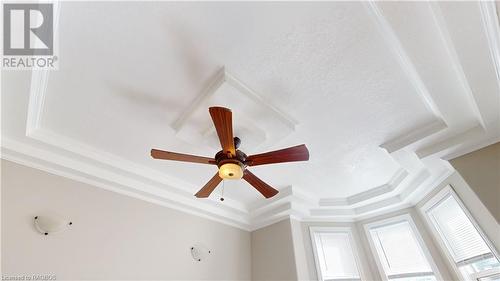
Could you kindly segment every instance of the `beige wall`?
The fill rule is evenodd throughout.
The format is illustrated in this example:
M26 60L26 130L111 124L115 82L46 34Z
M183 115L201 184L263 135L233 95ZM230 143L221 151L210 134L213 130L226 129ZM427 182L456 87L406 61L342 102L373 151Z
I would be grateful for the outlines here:
M252 280L297 280L297 275L294 252L293 239L291 229L291 221L287 219L271 225L257 230L251 233L252 249Z
M309 226L351 226L360 252L363 271L367 280L381 279L362 228L364 223L406 212L411 214L445 280L454 280L454 274L446 264L427 228L415 212L427 199L447 184L452 185L483 229L498 249L500 242L499 233L500 202L500 143L493 145L449 161L461 175L453 174L416 207L364 221L355 223L300 222L293 219L288 219L250 233L222 224L131 198L88 185L2 160L2 209L2 270L4 275L13 275L29 273L55 273L59 279L190 279L247 280L251 278L255 280L317 280L316 271L309 231ZM55 213L71 218L74 224L70 231L43 237L33 229L32 220L35 215ZM205 262L194 262L190 256L189 247L200 243L206 245L213 252Z
M456 158L450 161L452 165L461 175L496 219L496 221L500 223L500 142L475 151Z
M58 280L77 279L178 279L246 280L251 279L251 240L250 233L236 228L114 193L85 184L6 161L2 161L2 198L2 275L11 275L34 273L52 273L57 275ZM70 218L74 223L70 230L52 235L44 236L33 230L33 216L47 213L58 214ZM195 262L191 257L189 248L196 243L200 243L210 248L213 253L203 262Z

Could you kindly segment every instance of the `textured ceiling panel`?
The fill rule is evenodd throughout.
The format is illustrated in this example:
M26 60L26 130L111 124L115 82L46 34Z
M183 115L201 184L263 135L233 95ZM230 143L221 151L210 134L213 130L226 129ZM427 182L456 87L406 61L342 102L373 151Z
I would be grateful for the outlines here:
M147 200L194 212L246 228L259 226L289 214L304 218L358 218L389 208L403 206L432 188L434 183L451 172L441 157L455 155L497 140L499 136L497 62L498 25L494 5L486 3L360 2L273 3L265 2L232 3L116 2L61 2L58 28L59 70L48 72L2 73L2 157ZM220 148L207 110L211 105L223 105L233 109L235 133L242 139L241 149L250 154L306 143L310 152L310 162L252 167L252 172L282 192L267 202L245 182L227 181L224 185L225 203L217 201L223 190L221 184L210 199L198 200L191 196L217 172L214 166L154 160L148 155L151 147L212 157ZM220 79L223 68L235 79Z

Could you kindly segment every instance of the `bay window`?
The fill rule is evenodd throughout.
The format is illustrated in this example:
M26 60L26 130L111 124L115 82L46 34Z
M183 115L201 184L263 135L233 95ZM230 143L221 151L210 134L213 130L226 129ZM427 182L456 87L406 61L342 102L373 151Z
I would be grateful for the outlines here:
M310 231L314 255L317 268L318 280L326 281L331 280L354 281L361 280L359 261L357 254L357 249L350 228L336 227L311 227Z
M464 280L500 280L500 265L498 257L494 248L470 215L454 191L448 186L423 206L422 210L426 219L430 224L433 231L445 253L455 269L462 276Z
M365 225L365 228L372 251L374 253L379 269L385 276L385 280L398 281L436 281L435 266L431 266L432 261L427 249L409 215L404 215Z

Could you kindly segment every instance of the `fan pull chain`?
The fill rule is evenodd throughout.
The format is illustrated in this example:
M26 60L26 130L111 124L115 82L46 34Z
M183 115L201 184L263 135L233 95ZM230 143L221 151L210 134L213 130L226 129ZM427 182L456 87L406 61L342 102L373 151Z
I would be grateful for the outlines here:
M224 201L224 196L223 198L224 194L225 180L223 180L223 183L221 192L221 196L220 201Z

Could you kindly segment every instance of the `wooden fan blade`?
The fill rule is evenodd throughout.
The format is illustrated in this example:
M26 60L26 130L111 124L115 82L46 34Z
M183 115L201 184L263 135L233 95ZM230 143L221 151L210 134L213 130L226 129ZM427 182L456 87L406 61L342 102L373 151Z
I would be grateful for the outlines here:
M201 198L207 198L214 190L222 180L217 171L217 173L204 185L195 195L196 197Z
M223 151L227 154L235 155L235 148L233 136L232 119L232 114L231 110L223 107L210 107L209 111L218 135Z
M244 162L249 166L253 166L269 164L289 162L300 161L305 161L309 160L309 152L305 144L300 145L283 149L255 155L248 156Z
M151 149L151 156L156 159L170 160L177 161L189 162L207 164L216 164L216 163L215 159L207 157L197 156L191 155L172 152L155 149Z
M245 170L243 175L243 179L247 181L249 183L263 195L264 197L269 198L275 196L279 191L275 189L260 179L248 170Z

